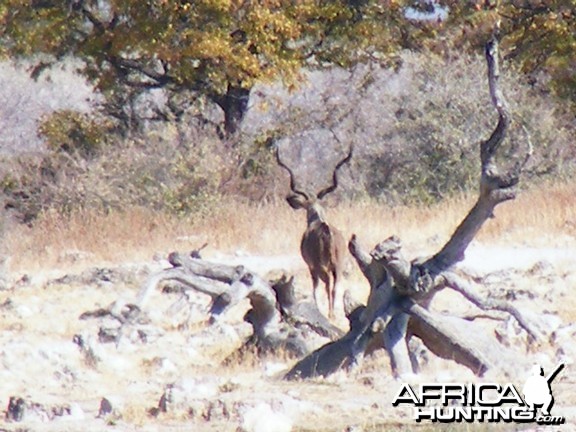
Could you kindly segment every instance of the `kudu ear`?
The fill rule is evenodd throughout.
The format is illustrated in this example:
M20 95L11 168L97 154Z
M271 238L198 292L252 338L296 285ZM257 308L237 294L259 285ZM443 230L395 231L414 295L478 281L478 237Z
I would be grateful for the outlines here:
M298 209L305 208L308 202L307 198L300 194L291 194L286 197L286 200L291 207L296 210Z

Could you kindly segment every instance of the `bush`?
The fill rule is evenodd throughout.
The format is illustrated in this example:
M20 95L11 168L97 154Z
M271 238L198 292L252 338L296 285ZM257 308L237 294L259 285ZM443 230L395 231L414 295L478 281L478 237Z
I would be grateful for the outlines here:
M52 150L40 156L20 157L0 184L6 200L6 206L14 211L19 220L28 222L34 219L39 213L50 209L65 213L77 208L122 209L132 206L142 206L159 210L165 210L175 214L204 213L217 198L221 174L219 153L215 151L216 145L211 141L201 142L192 148L181 148L166 128L163 135L150 133L144 136L127 140L114 139L105 146L96 145L100 140L90 143L68 142L69 134L63 133L64 145L51 145ZM92 130L95 124L88 122L88 131L83 130L79 135L84 136Z
M289 137L300 137L303 131L321 128L333 131L342 143L337 142L331 134L317 134L316 141L303 144L297 140L281 140L280 145L302 147L295 153L293 164L299 164L305 156L316 162L308 170L321 172L326 164L325 152L335 152L354 141L356 148L354 163L344 182L348 191L357 196L365 195L390 202L430 202L476 186L479 173L479 142L489 137L497 121L497 115L489 100L485 60L480 57L464 55L449 59L404 51L394 69L380 67L376 65L360 65L350 72L339 70L306 72L307 81L298 91L291 93L279 85L257 88L253 100L254 107L246 120L246 132L255 136L266 131ZM527 139L522 124L526 126L535 148L528 176L557 175L575 169L576 151L571 141L574 125L551 96L539 93L520 80L521 75L504 65L502 89L511 107L514 121L503 154L509 156L512 149L525 144Z
M70 110L57 111L48 116L45 116L38 129L39 134L47 145L48 151L56 153L62 152L72 155L77 155L85 159L93 157L101 150L113 128L112 123L103 118L88 114Z
M40 131L49 150L42 154L7 163L8 173L0 178L0 186L9 207L24 221L30 221L41 212L50 209L66 212L78 207L121 209L131 206L143 206L180 215L199 215L208 213L215 203L233 196L257 202L282 196L288 188L287 174L275 164L273 146L281 146L285 161L293 167L303 188L319 191L331 181L331 167L344 153L351 142L355 144L355 155L351 166L342 169L340 194L346 193L352 197L370 197L392 203L420 202L429 203L463 190L476 187L479 173L478 143L489 136L498 118L489 100L484 60L479 57L463 56L447 59L405 52L394 68L362 64L350 71L339 69L303 73L307 79L298 90L291 91L280 85L257 86L251 96L251 107L243 124L242 134L235 140L220 139L210 121L198 121L198 111L189 111L172 122L148 123L142 131L125 138L112 134L112 125L93 114L89 115L64 109L44 118ZM502 88L511 106L514 118L507 145L501 153L505 163L512 151L526 141L525 125L535 146L535 153L528 176L556 175L574 170L576 150L571 141L574 126L551 97L537 92L518 79L518 74L504 67Z

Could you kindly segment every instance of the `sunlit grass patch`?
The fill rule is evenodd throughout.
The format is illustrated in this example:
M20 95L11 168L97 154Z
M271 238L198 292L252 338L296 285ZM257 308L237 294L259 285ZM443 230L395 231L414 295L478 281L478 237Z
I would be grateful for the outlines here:
M161 255L173 250L192 250L208 242L207 256L216 251L224 253L245 253L259 255L290 254L298 255L300 238L305 228L305 213L292 211L284 202L268 203L259 205L230 200L216 203L208 213L200 216L178 217L140 207L134 207L121 211L109 211L79 210L67 215L50 212L44 214L31 225L13 225L4 234L4 252L9 258L9 270L21 273L64 266L68 268L85 263L111 262L122 263L151 260L156 253ZM356 202L327 205L328 218L349 238L354 232L368 249L394 233L402 239L409 254L424 255L435 252L450 236L473 204L475 196L471 193L426 206L392 206L372 201ZM559 246L569 244L576 236L576 183L555 183L520 192L516 200L504 203L495 210L495 218L488 220L476 238L478 242L530 246Z

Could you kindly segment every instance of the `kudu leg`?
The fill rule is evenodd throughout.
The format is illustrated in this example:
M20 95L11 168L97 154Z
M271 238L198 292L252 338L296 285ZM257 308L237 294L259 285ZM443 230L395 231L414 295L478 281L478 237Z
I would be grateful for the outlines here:
M328 305L328 317L331 319L335 318L334 317L334 313L333 294L332 296L333 290L333 286L330 275L329 273L324 273L326 274L321 275L321 278L324 283Z
M333 290L331 286L329 281L325 286L328 302L328 315L329 319L334 319L335 315L334 314L334 309L333 298L332 294Z
M310 270L310 272L313 284L313 296L315 304L318 309L320 309L317 296L317 290L319 282L319 278L318 277L314 271Z
M334 318L335 314L335 303L337 291L338 279L338 273L335 269L332 272L332 285L330 291L329 303L330 313L329 312L330 318Z

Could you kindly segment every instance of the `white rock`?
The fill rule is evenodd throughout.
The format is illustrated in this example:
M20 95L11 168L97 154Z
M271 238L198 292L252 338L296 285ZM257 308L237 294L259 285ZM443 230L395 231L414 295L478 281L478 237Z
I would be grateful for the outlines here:
M77 403L74 403L70 404L70 413L66 415L54 417L56 421L76 421L85 420L86 416L84 411Z
M85 418L85 414L83 409L77 403L73 403L72 405L71 403L70 410L71 408L69 419L74 420L84 420Z
M169 375L174 374L178 372L178 369L176 365L170 360L166 358L161 359L160 367L158 371L158 372L163 375Z
M266 376L270 377L274 376L288 368L287 364L278 362L267 362L264 367Z
M16 308L16 312L19 318L23 319L28 318L34 315L36 313L29 306L25 305L20 305Z
M189 397L197 399L207 399L214 398L218 393L218 383L214 381L207 380L203 382L199 380L193 379L183 379L175 384L175 386L181 388Z
M264 403L261 403L245 412L243 419L242 428L247 432L291 432L293 425L292 420L282 413L276 412L269 405Z

